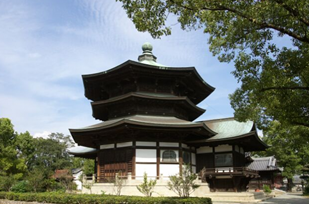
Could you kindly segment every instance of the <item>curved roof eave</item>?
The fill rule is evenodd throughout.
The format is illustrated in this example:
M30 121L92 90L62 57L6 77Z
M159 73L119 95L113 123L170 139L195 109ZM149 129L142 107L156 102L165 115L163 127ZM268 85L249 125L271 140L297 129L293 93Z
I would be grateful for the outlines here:
M210 89L212 93L215 89L214 87L205 82L202 78L198 73L195 68L196 67L168 67L164 66L160 67L160 66L151 65L134 61L130 60L128 60L123 63L115 67L108 70L96 73L82 75L83 80L84 79L101 76L105 75L114 71L120 69L125 66L130 64L139 66L143 66L145 68L155 69L162 70L166 70L185 71L192 71L194 74L198 79L201 82L209 89Z
M133 118L128 118L116 119L113 121L108 121L104 122L91 126L83 128L77 129L69 129L71 133L87 132L98 131L114 127L125 124L153 127L160 127L165 128L163 127L174 128L202 128L206 130L211 133L213 133L214 132L202 123L185 122L181 122L183 120L177 119L181 123L168 123L163 121L159 122L148 122L137 120L132 117ZM160 117L163 118L170 118L174 119L174 117ZM141 117L148 117L146 116L138 116Z
M91 105L97 105L106 104L118 101L132 97L138 97L148 99L168 100L177 101L184 101L191 106L191 107L200 112L205 112L205 109L203 109L194 104L189 98L185 96L183 97L168 96L167 97L157 96L153 96L141 93L131 92L130 93L115 97L102 101L97 101L91 102Z
M91 148L83 146L75 146L77 147L73 147L68 149L68 153L75 155L79 155L92 154L96 153L99 150L95 148Z

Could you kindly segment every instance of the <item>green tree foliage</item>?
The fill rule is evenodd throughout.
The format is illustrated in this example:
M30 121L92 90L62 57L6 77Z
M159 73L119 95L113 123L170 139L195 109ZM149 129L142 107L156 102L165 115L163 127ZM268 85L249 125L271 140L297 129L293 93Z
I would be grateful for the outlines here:
M168 188L173 191L180 197L189 197L191 193L193 193L196 189L200 187L199 185L195 184L195 181L197 177L197 175L191 172L191 168L190 165L186 165L182 166L184 167L181 175L177 175L171 176L169 177L170 181L168 183Z
M16 148L17 139L17 135L14 130L12 124L10 120L6 118L0 118L0 189L6 190L10 190L10 189L15 182L23 176L26 171L25 159L18 157L18 152Z
M50 173L54 172L57 169L63 169L70 168L72 165L72 160L71 162L72 157L68 154L67 148L71 146L72 144L70 139L69 136L65 136L61 133L52 133L47 139L41 138L37 138L35 141L35 147L36 147L34 156L35 158L35 162L33 165L34 168L40 168L44 169L45 172Z
M90 175L94 174L95 165L95 161L92 159L88 159L76 157L74 157L73 160L73 168L82 168L83 170L83 174L88 176L92 176Z
M153 190L156 184L156 180L150 180L148 181L147 175L146 171L144 174L143 183L138 186L137 187L138 190L143 194L148 197L151 197L153 192L154 192Z
M72 158L68 153L67 148L71 147L73 144L69 136L66 136L60 133L52 133L47 139L41 138L34 138L27 132L19 134L15 132L12 124L10 120L6 118L0 118L0 190L8 191L13 190L17 192L25 191L27 185L30 187L26 189L36 192L36 191L40 191L57 189L62 188L51 177L56 169L71 169L73 165ZM88 161L84 161L86 167L89 172L91 167L93 172L93 164ZM73 188L69 182L64 182L63 186L69 189Z
M282 175L288 179L288 190L291 190L292 185L292 181L293 175L302 173L303 166L309 163L309 142L306 137L309 133L308 128L301 126L285 126L276 121L271 123L269 127L265 132L266 136L262 139L271 147L266 150L266 155L274 155L278 162L278 166L283 167Z
M153 0L117 0L123 3L123 7L139 31L147 31L155 38L171 34L171 27L167 22L168 16L175 15L182 28L187 30L203 28L209 37L210 51L219 58L220 62L235 62L235 69L233 73L237 80L242 82L241 87L230 96L232 105L235 110L235 118L244 121L250 119L258 122L259 128L267 127L270 120L278 120L283 124L298 125L309 127L309 66L308 62L309 52L309 16L309 0L265 0L261 1L251 0L237 0L233 1L227 0ZM280 41L273 40L275 36L291 39L289 47L282 47Z

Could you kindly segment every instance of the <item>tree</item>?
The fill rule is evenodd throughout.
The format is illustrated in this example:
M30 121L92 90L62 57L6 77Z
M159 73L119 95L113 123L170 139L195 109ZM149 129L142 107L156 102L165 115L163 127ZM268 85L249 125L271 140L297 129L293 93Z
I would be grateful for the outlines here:
M219 58L220 62L235 62L235 69L233 73L237 80L242 82L241 87L230 96L232 105L235 110L235 117L239 120L244 121L250 119L258 122L259 128L266 128L271 120L277 120L284 124L309 127L309 65L307 61L309 54L309 19L308 15L309 9L309 0L237 0L233 1L227 0L157 0L153 1L147 0L117 0L123 3L123 7L139 31L147 31L155 38L171 34L171 26L166 25L169 14L176 16L182 28L187 30L203 28L205 33L209 34L210 51ZM290 46L284 47L274 41L276 35L290 40Z
M22 177L26 171L26 167L24 159L18 157L18 153L16 149L16 137L17 135L14 130L13 125L8 118L0 118L0 191L1 189L9 191L16 181Z
M180 197L189 197L191 193L192 193L200 186L194 183L195 179L196 181L197 175L191 172L191 168L190 165L184 165L184 168L181 175L177 175L171 176L169 177L170 181L168 183L168 188L176 193Z
M274 155L277 160L280 167L284 167L283 170L282 175L288 179L288 190L291 190L292 186L292 179L295 174L300 174L301 171L306 164L309 164L309 141L305 136L309 134L309 130L305 127L299 126L285 126L276 121L275 121L270 124L269 128L265 131L266 137L262 139L271 147L266 151L266 155L270 156Z
M28 183L31 188L35 193L40 190L44 187L44 180L46 180L46 178L44 174L41 169L36 168L29 172L29 174L27 178Z
M138 190L143 194L148 197L151 197L153 192L153 190L156 184L156 180L150 180L148 181L147 177L147 173L145 172L144 174L143 183L138 186L137 187Z
M33 166L35 168L40 168L50 174L54 172L57 169L69 169L72 165L72 158L69 154L67 150L67 148L71 146L71 142L69 136L65 136L61 133L52 133L49 137L48 139L41 138L37 138L35 142L36 149L35 150L35 162Z

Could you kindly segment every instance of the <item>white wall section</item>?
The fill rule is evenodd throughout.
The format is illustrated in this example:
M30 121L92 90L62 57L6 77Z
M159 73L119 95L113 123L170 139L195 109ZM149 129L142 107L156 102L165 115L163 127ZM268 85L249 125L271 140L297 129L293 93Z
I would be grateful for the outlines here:
M159 145L161 147L179 147L179 143L164 142L160 142Z
M232 146L230 145L220 145L216 147L215 148L215 152L219 152L232 151Z
M136 162L156 162L156 151L158 150L154 149L136 149Z
M191 163L194 165L196 165L196 157L195 153L191 153Z
M206 153L212 153L213 152L213 148L208 146L203 146L205 147L201 147L196 150L197 152L197 154Z
M169 179L168 176L170 176L174 175L179 174L179 164L160 164L160 174L163 175L164 179Z
M133 144L133 142L124 142L122 143L117 143L117 148L120 147L131 147Z
M114 148L114 144L107 144L103 145L100 145L100 149L109 149Z
M156 147L156 142L152 142L140 141L136 141L136 146L151 146Z
M144 175L144 172L146 172L148 178L153 180L156 179L157 173L156 168L156 164L136 164L136 179L138 180L142 180Z

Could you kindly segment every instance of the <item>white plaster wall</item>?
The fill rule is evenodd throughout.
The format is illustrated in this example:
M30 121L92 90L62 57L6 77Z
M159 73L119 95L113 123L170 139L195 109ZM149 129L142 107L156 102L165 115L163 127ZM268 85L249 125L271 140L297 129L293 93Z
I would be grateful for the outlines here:
M142 180L144 175L144 171L145 172L147 173L147 177L150 179L155 179L157 175L156 166L156 164L136 164L136 179L138 180Z
M194 165L196 165L196 154L195 153L191 153L191 163Z
M177 150L171 150L174 151L176 154L176 162L179 162L179 151ZM160 151L160 161L162 161L163 155L163 153L165 150L166 149Z
M136 149L136 162L156 162L156 151L158 150L154 149Z
M184 148L188 148L188 146L187 145L182 143L181 146Z
M77 190L82 190L82 182L80 180L81 174L82 176L83 171L78 172L77 174L73 174L73 178L74 178L73 182L77 185Z
M220 145L216 147L215 148L215 152L219 152L232 151L232 146L230 145Z
M164 179L169 179L168 176L170 176L174 175L179 174L179 164L160 164L160 175L163 175Z
M121 143L117 143L117 148L120 147L126 147L134 145L133 144L133 142L125 142Z
M156 142L151 142L141 141L137 141L136 144L136 146L151 146L155 147L156 146Z
M114 144L107 144L103 145L100 145L100 149L109 149L114 148Z
M208 153L212 153L213 152L213 148L208 146L203 146L205 147L201 147L197 149L197 154Z
M159 145L161 147L179 147L179 143L164 142L160 142Z
M192 166L192 173L196 173L196 167L194 166Z

